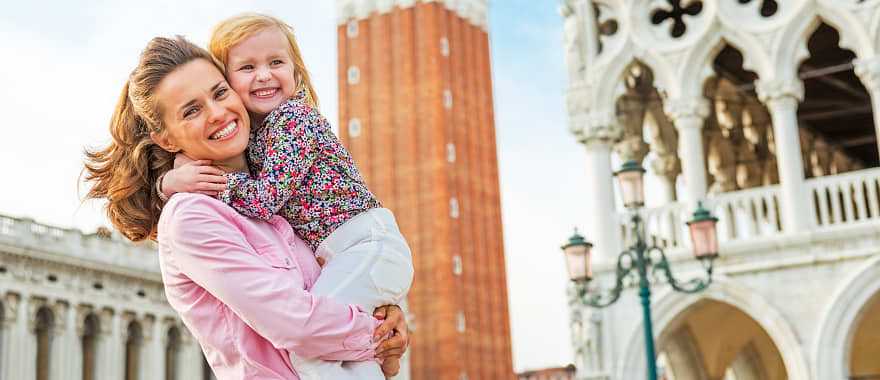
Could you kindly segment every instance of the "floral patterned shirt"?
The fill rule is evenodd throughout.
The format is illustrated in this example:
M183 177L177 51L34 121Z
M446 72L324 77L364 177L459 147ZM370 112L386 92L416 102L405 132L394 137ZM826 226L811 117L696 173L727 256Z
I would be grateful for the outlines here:
M302 101L302 93L293 98L285 102L268 114L259 128L252 130L247 153L251 174L241 172L227 174L227 189L219 194L219 199L246 216L266 220L277 214L285 218L301 238L314 250L338 227L361 212L382 206L368 189L351 156L334 134L328 121L315 109Z

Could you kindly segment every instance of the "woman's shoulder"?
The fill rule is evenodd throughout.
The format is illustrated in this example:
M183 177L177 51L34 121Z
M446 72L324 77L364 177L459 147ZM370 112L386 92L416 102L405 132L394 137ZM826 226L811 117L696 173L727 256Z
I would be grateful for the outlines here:
M179 230L188 228L193 226L193 222L202 221L210 221L228 217L235 212L221 201L207 195L190 193L177 193L172 196L162 209L159 220L158 230L159 240L164 236L175 236L174 232Z

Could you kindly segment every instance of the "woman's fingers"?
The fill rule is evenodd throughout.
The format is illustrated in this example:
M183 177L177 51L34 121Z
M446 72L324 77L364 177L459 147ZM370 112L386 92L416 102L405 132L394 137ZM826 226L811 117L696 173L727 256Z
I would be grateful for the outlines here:
M384 375L388 378L396 376L399 372L400 368L400 357L389 357L384 360L381 366L382 371Z
M376 350L376 357L382 358L386 357L390 355L401 355L404 353L406 345L406 339L399 335L395 335L380 343Z
M384 306L377 308L374 312L374 317L383 321L383 323L375 330L373 338L374 340L378 340L385 336L393 330L399 327L403 315L398 306L391 305L389 306Z
M195 193L207 195L212 197L216 197L218 194L217 192L213 191L195 191Z

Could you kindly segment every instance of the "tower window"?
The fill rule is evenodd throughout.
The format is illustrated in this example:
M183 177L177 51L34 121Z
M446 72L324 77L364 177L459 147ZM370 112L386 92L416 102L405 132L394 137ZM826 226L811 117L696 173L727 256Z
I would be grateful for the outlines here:
M353 138L356 137L360 136L362 129L361 121L357 118L351 118L348 124L348 130L349 136Z
M457 198L454 197L450 199L450 216L453 218L458 218L459 216L459 206Z
M452 143L448 143L446 147L447 153L447 161L451 163L455 162L456 158L456 154L455 145Z
M443 91L443 103L445 108L447 109L451 109L453 105L453 99L451 90L447 89Z
M450 52L449 40L445 37L440 38L440 47L442 56L447 57L449 56Z
M359 30L359 26L358 21L353 19L348 22L346 28L346 33L348 38L354 38L358 36Z
M456 275L461 275L463 269L461 256L457 255L453 255L453 273Z
M464 313L460 310L457 315L457 331L461 333L465 332L466 328L466 324L465 317Z
M359 83L360 77L360 72L357 66L350 66L347 71L347 78L348 84L353 85Z

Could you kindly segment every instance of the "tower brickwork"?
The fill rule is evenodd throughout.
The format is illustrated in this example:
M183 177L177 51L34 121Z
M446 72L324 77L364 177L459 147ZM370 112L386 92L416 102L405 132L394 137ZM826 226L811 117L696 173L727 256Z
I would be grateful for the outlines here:
M486 29L487 1L390 1L340 0L338 35L339 83L339 130L342 141L348 147L372 191L394 213L413 251L416 275L408 306L415 320L410 362L412 379L513 379L513 373L502 231L488 36Z

